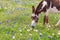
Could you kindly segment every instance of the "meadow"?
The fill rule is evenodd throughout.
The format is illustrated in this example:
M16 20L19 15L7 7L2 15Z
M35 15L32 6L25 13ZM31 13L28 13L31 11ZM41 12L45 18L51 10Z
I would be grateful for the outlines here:
M60 29L60 27L55 27L56 22L60 19L60 14L59 13L55 14L51 13L53 14L49 14L49 23L51 26L49 29L45 26L47 25L43 25L43 21L44 13L42 12L43 13L39 15L39 20L35 28L33 30L31 26L31 20L32 22L31 17L32 13L32 9L31 8L33 4L35 7L36 8L38 4L41 0L0 0L0 40L60 40L60 34L58 34L58 32Z

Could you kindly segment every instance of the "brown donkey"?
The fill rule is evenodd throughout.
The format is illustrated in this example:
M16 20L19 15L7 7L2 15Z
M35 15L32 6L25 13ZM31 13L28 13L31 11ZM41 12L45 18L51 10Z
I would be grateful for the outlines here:
M34 29L34 27L38 21L38 17L40 13L41 15L41 12L44 12L45 16L44 15L44 20L43 24L47 24L48 26L48 12L52 9L54 9L55 12L60 12L60 0L42 0L39 4L35 10L34 6L32 6L32 17L31 15L32 21L31 25Z

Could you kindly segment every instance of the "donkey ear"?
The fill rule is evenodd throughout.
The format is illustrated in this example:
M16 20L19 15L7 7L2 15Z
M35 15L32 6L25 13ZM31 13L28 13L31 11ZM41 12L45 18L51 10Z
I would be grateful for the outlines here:
M35 13L35 8L36 7L32 6L32 13Z

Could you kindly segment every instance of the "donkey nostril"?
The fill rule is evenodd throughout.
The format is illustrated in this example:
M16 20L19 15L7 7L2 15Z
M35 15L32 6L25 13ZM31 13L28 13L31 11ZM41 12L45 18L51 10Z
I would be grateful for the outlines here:
M34 26L31 27L34 28Z
M38 22L38 20L35 21Z

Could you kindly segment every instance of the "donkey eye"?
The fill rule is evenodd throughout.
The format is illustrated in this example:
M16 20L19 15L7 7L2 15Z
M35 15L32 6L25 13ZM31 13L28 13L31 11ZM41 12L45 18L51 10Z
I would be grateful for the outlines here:
M33 16L30 18L34 19L37 17Z

